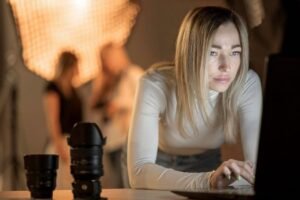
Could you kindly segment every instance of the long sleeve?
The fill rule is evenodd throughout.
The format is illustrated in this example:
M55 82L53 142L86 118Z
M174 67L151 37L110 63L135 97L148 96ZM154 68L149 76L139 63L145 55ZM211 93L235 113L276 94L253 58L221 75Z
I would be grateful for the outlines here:
M241 137L244 155L245 159L256 163L258 143L259 137L260 125L262 105L262 91L261 84L260 80L258 76L254 71L250 70L248 73L246 84L244 85L240 108L239 112L241 129Z
M129 133L128 144L128 155L127 159L129 180L131 187L138 188L168 190L175 190L196 191L201 188L209 188L208 179L211 172L198 173L182 172L160 166L156 164L156 160L158 147L167 152L171 152L177 155L190 155L199 154L207 150L218 148L223 144L224 140L223 133L220 129L216 129L206 126L201 117L201 113L197 113L199 120L200 132L190 137L183 137L180 133L176 126L176 98L174 90L175 86L168 82L169 78L164 77L160 74L152 74L149 76L144 76L141 80L138 89L135 101L135 107ZM255 162L256 158L257 146L259 134L262 97L260 80L254 71L250 70L247 75L247 79L242 89L242 93L239 106L239 112L243 147L246 159ZM211 98L216 99L217 95L213 95ZM188 126L188 120L186 125Z
M140 82L135 102L135 107L131 127L129 132L128 149L128 167L129 179L131 187L138 188L168 190L178 190L195 191L200 188L208 188L208 177L210 173L191 173L176 171L172 169L163 167L155 164L157 154L159 139L159 122L161 114L164 112L167 101L166 95L161 85L163 83L153 82L143 78Z

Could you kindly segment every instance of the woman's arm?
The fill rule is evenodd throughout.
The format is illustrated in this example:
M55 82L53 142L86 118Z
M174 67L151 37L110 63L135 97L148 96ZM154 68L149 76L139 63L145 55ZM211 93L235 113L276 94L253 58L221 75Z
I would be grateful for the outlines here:
M49 91L45 94L44 99L44 108L46 113L47 123L49 128L51 141L52 141L54 145L57 152L63 161L68 162L69 160L69 153L64 144L65 143L60 124L60 118L59 120L60 114L60 106L59 97L57 93L52 91Z
M243 148L244 156L246 161L240 161L231 159L223 162L216 170L211 177L210 183L211 187L216 188L222 188L227 186L242 177L250 183L254 185L254 174L258 141L260 125L260 121L262 101L262 97L261 84L258 76L254 71L250 70L247 75L246 83L245 83L240 101L239 115L240 119L241 136Z
M200 188L209 188L209 177L210 173L191 173L176 171L172 169L163 167L155 164L157 154L159 139L159 127L160 115L164 110L166 106L166 96L160 82L153 82L144 78L142 78L139 85L135 103L135 107L132 122L129 133L128 148L128 167L129 179L131 187L136 188L156 189L163 190L177 190L196 191Z
M247 80L245 85L243 91L239 113L240 119L241 133L241 137L243 149L245 160L248 160L255 164L256 163L258 143L259 137L260 125L262 105L262 91L261 82L258 76L254 71L250 70L247 76Z

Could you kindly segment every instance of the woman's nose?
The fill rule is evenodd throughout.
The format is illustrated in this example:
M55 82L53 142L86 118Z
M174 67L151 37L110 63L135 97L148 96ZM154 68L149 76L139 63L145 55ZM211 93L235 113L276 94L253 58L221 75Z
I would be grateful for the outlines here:
M230 69L230 65L228 59L227 60L226 56L220 56L219 66L219 70L223 72L228 72Z

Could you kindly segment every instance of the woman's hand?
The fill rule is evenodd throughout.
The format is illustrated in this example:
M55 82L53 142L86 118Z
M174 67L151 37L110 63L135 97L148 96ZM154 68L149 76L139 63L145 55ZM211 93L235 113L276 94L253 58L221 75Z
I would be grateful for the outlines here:
M254 171L253 164L249 161L240 161L232 159L223 162L211 176L210 179L210 184L211 188L222 188L226 187L235 181L240 179L240 177L242 177L251 184L254 184Z

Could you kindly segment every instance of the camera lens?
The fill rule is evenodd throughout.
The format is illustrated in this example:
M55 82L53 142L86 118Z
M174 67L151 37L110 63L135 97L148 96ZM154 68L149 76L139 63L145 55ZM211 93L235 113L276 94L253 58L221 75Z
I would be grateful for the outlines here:
M72 185L74 198L93 199L99 199L102 189L99 179L103 174L103 168L102 159L103 149L102 147L105 143L106 138L103 138L102 134L98 126L94 123L81 122L74 125L67 143L71 146L71 173L74 179Z
M56 178L57 174L56 170L58 169L58 155L48 154L32 154L28 155L24 155L24 165L26 172L26 174L27 186L30 191L32 199L33 198L52 198L53 190L55 189L56 185Z

